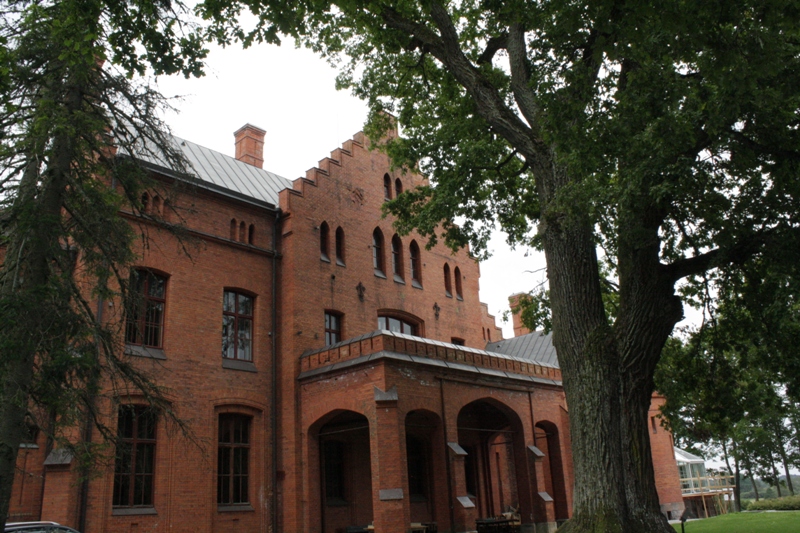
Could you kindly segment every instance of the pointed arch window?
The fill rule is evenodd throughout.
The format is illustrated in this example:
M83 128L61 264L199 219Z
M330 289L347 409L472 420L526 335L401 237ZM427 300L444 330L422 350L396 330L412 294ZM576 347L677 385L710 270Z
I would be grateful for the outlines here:
M244 221L241 221L239 227L239 241L241 242L245 242L245 239L246 225Z
M384 178L384 196L387 201L392 199L392 187L390 175L385 173Z
M255 226L252 224L250 224L248 232L248 244L254 245Z
M444 279L445 291L447 297L452 297L452 289L451 274L449 264L445 263L443 270Z
M422 272L419 246L417 245L416 241L412 241L409 248L410 256L410 265L412 285L417 288L422 288Z
M395 234L392 239L391 243L392 253L392 269L394 281L400 283L404 283L402 243L398 235Z
M145 193L142 194L141 201L141 213L148 213L150 208L150 198L149 194L145 192Z
M455 284L456 296L458 300L463 300L462 283L462 278L459 267L454 268L454 278Z
M403 186L401 181L399 178L395 180L395 197L397 197L401 194L403 190Z
M230 224L230 239L232 240L236 240L238 224L235 218L232 218Z
M343 229L338 226L335 235L335 243L336 263L341 266L345 266L345 235Z
M319 229L320 239L320 257L322 261L330 262L329 255L329 248L330 232L328 224L326 222L322 222Z
M372 246L373 256L373 266L375 275L381 277L385 278L384 263L384 240L383 235L380 229L376 228L373 232L373 242Z

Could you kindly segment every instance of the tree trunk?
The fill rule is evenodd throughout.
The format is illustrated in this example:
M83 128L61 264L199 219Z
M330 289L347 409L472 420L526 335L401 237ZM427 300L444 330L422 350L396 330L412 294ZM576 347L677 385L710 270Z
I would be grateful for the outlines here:
M755 477L751 470L750 472L749 470L749 476L751 480L753 486L755 497L755 501L759 501L759 499L760 499L757 485Z
M774 457L770 454L770 462L772 470L778 497L781 498L782 496L778 471L775 464Z
M655 487L647 420L653 387L652 378L657 357L644 368L621 369L624 355L640 344L630 342L632 336L620 336L617 329L609 326L602 300L597 258L590 224L585 220L571 219L562 213L544 211L540 227L547 261L553 321L553 339L558 355L568 405L575 477L573 516L559 531L567 533L589 531L638 533L674 533L661 511ZM547 201L568 181L567 176L554 169L556 165L544 165L540 164L534 171L541 198ZM665 328L649 324L650 331L638 331L638 339L646 344L646 354L659 353L669 333L663 334Z
M795 494L791 477L790 467L789 462L786 451L784 442L782 439L779 445L779 451L781 456L787 483L787 486L792 496L796 495Z

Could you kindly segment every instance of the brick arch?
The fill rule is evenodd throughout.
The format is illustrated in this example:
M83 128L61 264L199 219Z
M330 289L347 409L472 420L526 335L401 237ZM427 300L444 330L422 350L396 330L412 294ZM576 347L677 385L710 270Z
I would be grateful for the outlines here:
M307 444L307 479L309 507L309 520L310 530L332 533L354 525L366 525L373 521L372 473L370 461L364 461L364 457L370 457L370 420L365 414L347 409L333 409L320 417L309 426Z
M463 462L463 476L465 489L476 505L474 513L466 517L466 527L474 527L475 518L495 516L514 508L524 517L531 514L530 482L523 420L514 408L494 397L482 396L466 403L459 409L457 418L458 442L467 453Z
M407 484L405 489L409 499L411 522L427 523L436 522L442 527L449 522L447 471L443 422L439 414L433 411L423 408L408 411L404 417Z
M545 454L544 463L545 490L554 500L555 517L557 521L569 519L563 458L561 451L561 435L556 424L546 420L540 420L535 425L534 432L536 444Z

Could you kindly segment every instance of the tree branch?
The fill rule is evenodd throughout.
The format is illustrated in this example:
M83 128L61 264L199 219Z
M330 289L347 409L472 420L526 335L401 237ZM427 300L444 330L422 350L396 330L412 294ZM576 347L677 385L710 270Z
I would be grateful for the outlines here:
M515 23L510 26L507 50L509 54L511 77L511 86L517 105L531 128L537 128L537 119L540 114L540 110L534 92L530 87L531 69L528 61L524 30L520 24Z

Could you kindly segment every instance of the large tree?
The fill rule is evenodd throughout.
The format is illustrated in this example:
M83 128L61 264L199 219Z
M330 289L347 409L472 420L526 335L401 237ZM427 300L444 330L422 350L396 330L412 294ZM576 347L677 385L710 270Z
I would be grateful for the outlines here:
M97 414L95 397L110 378L117 386L141 390L156 405L168 410L158 387L122 356L118 322L103 316L103 301L124 294L137 231L119 213L122 208L140 212L142 189L159 185L149 179L134 154L160 159L178 169L184 168L157 115L164 100L145 85L131 82L133 74L182 72L187 75L199 74L204 51L201 40L181 26L182 6L166 2L97 0L23 1L3 2L0 24L0 228L0 348L0 530L7 518L19 446L32 424L75 454L75 459L85 466L101 440L87 433L76 439L75 429L93 421L104 431L104 419ZM151 223L167 225L149 215Z
M402 225L479 251L493 222L499 222L512 242L533 243L545 250L553 331L569 407L575 474L574 516L565 531L672 531L659 511L645 417L653 388L653 375L662 347L684 312L675 286L685 278L732 265L781 241L796 246L798 226L798 110L800 102L800 9L796 2L780 0L730 2L508 1L375 0L205 0L204 15L217 21L216 37L222 40L277 41L283 31L342 64L341 84L370 102L372 111L368 132L376 140L387 125L383 110L395 113L405 136L384 146L398 165L417 166L431 177L433 186L403 194L391 207ZM618 310L612 320L603 304L604 278L597 258L600 244L619 288ZM259 20L252 32L236 24L240 8L249 7Z

